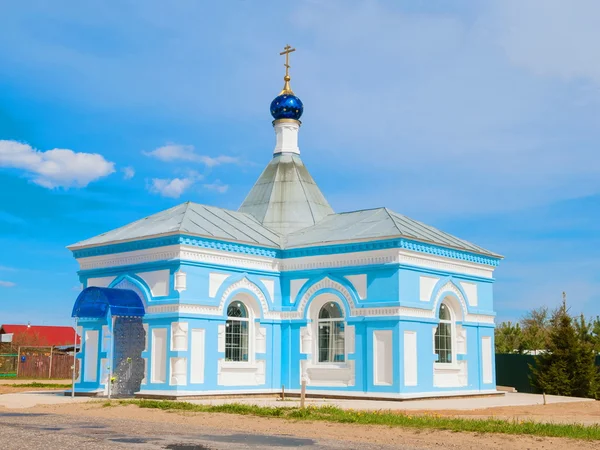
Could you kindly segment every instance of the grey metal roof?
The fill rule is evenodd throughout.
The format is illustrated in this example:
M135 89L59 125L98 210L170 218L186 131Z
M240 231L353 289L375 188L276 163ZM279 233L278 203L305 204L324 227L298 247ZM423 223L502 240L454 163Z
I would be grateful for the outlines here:
M364 210L329 215L315 225L292 233L285 237L285 248L301 247L328 244L345 241L370 240L401 237L457 249L497 257L501 256L469 242L446 233L435 228L384 208Z
M324 245L344 242L376 240L400 237L495 257L500 256L474 244L407 217L384 208L357 211L327 215L316 224L283 236L259 223L257 219L245 213L189 202L187 202L119 228L69 246L73 250L81 248L178 233L277 248L293 248Z
M295 154L284 153L275 156L265 169L238 210L251 215L264 225L284 235L313 225L334 212L306 168L299 156Z
M281 237L275 232L263 226L251 215L235 211L203 205L191 202L187 202L119 228L69 246L70 249L136 239L172 233L180 233L272 247L280 247Z

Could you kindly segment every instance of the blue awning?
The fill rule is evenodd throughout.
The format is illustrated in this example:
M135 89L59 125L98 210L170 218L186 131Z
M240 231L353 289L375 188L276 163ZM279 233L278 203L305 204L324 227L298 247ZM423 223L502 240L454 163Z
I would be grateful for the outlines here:
M72 317L85 318L105 318L109 312L111 316L125 316L142 317L145 313L144 305L137 293L131 290L96 287L88 287L80 293L75 302L72 313Z

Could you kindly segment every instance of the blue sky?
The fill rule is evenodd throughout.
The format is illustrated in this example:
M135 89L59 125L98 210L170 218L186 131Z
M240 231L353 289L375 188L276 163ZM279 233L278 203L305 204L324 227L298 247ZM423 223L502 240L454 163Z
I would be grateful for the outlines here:
M292 56L292 86L305 105L300 141L303 159L336 211L386 206L507 256L496 273L495 301L499 319L516 319L533 306L557 305L565 289L573 312L600 314L600 62L598 58L600 4L595 1L403 1L335 0L261 1L91 1L5 2L0 37L0 315L0 323L70 324L70 309L78 291L77 264L65 246L188 200L236 209L271 156L274 140L268 104L281 88L283 72L280 50L287 42L299 49Z

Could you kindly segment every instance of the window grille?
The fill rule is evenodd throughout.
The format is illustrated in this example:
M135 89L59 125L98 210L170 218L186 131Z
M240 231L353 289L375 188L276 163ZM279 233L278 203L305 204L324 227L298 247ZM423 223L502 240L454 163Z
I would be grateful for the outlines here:
M249 353L249 319L247 309L243 303L236 301L229 306L227 312L225 350L225 361L247 362Z
M440 307L439 317L440 321L435 334L435 352L438 356L438 363L453 363L452 346L452 317L448 306L443 303Z
M345 361L345 324L342 312L338 304L332 302L323 306L319 313L318 322L318 361L322 363L337 363Z

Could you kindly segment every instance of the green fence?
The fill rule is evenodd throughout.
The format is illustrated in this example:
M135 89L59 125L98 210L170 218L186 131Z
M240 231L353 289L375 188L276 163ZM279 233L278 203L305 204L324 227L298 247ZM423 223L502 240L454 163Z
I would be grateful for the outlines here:
M514 387L518 392L531 393L541 393L530 384L530 378L531 372L529 364L535 366L535 358L533 355L511 354L495 354L496 370L496 385L503 386ZM596 365L600 367L600 354L596 358Z

